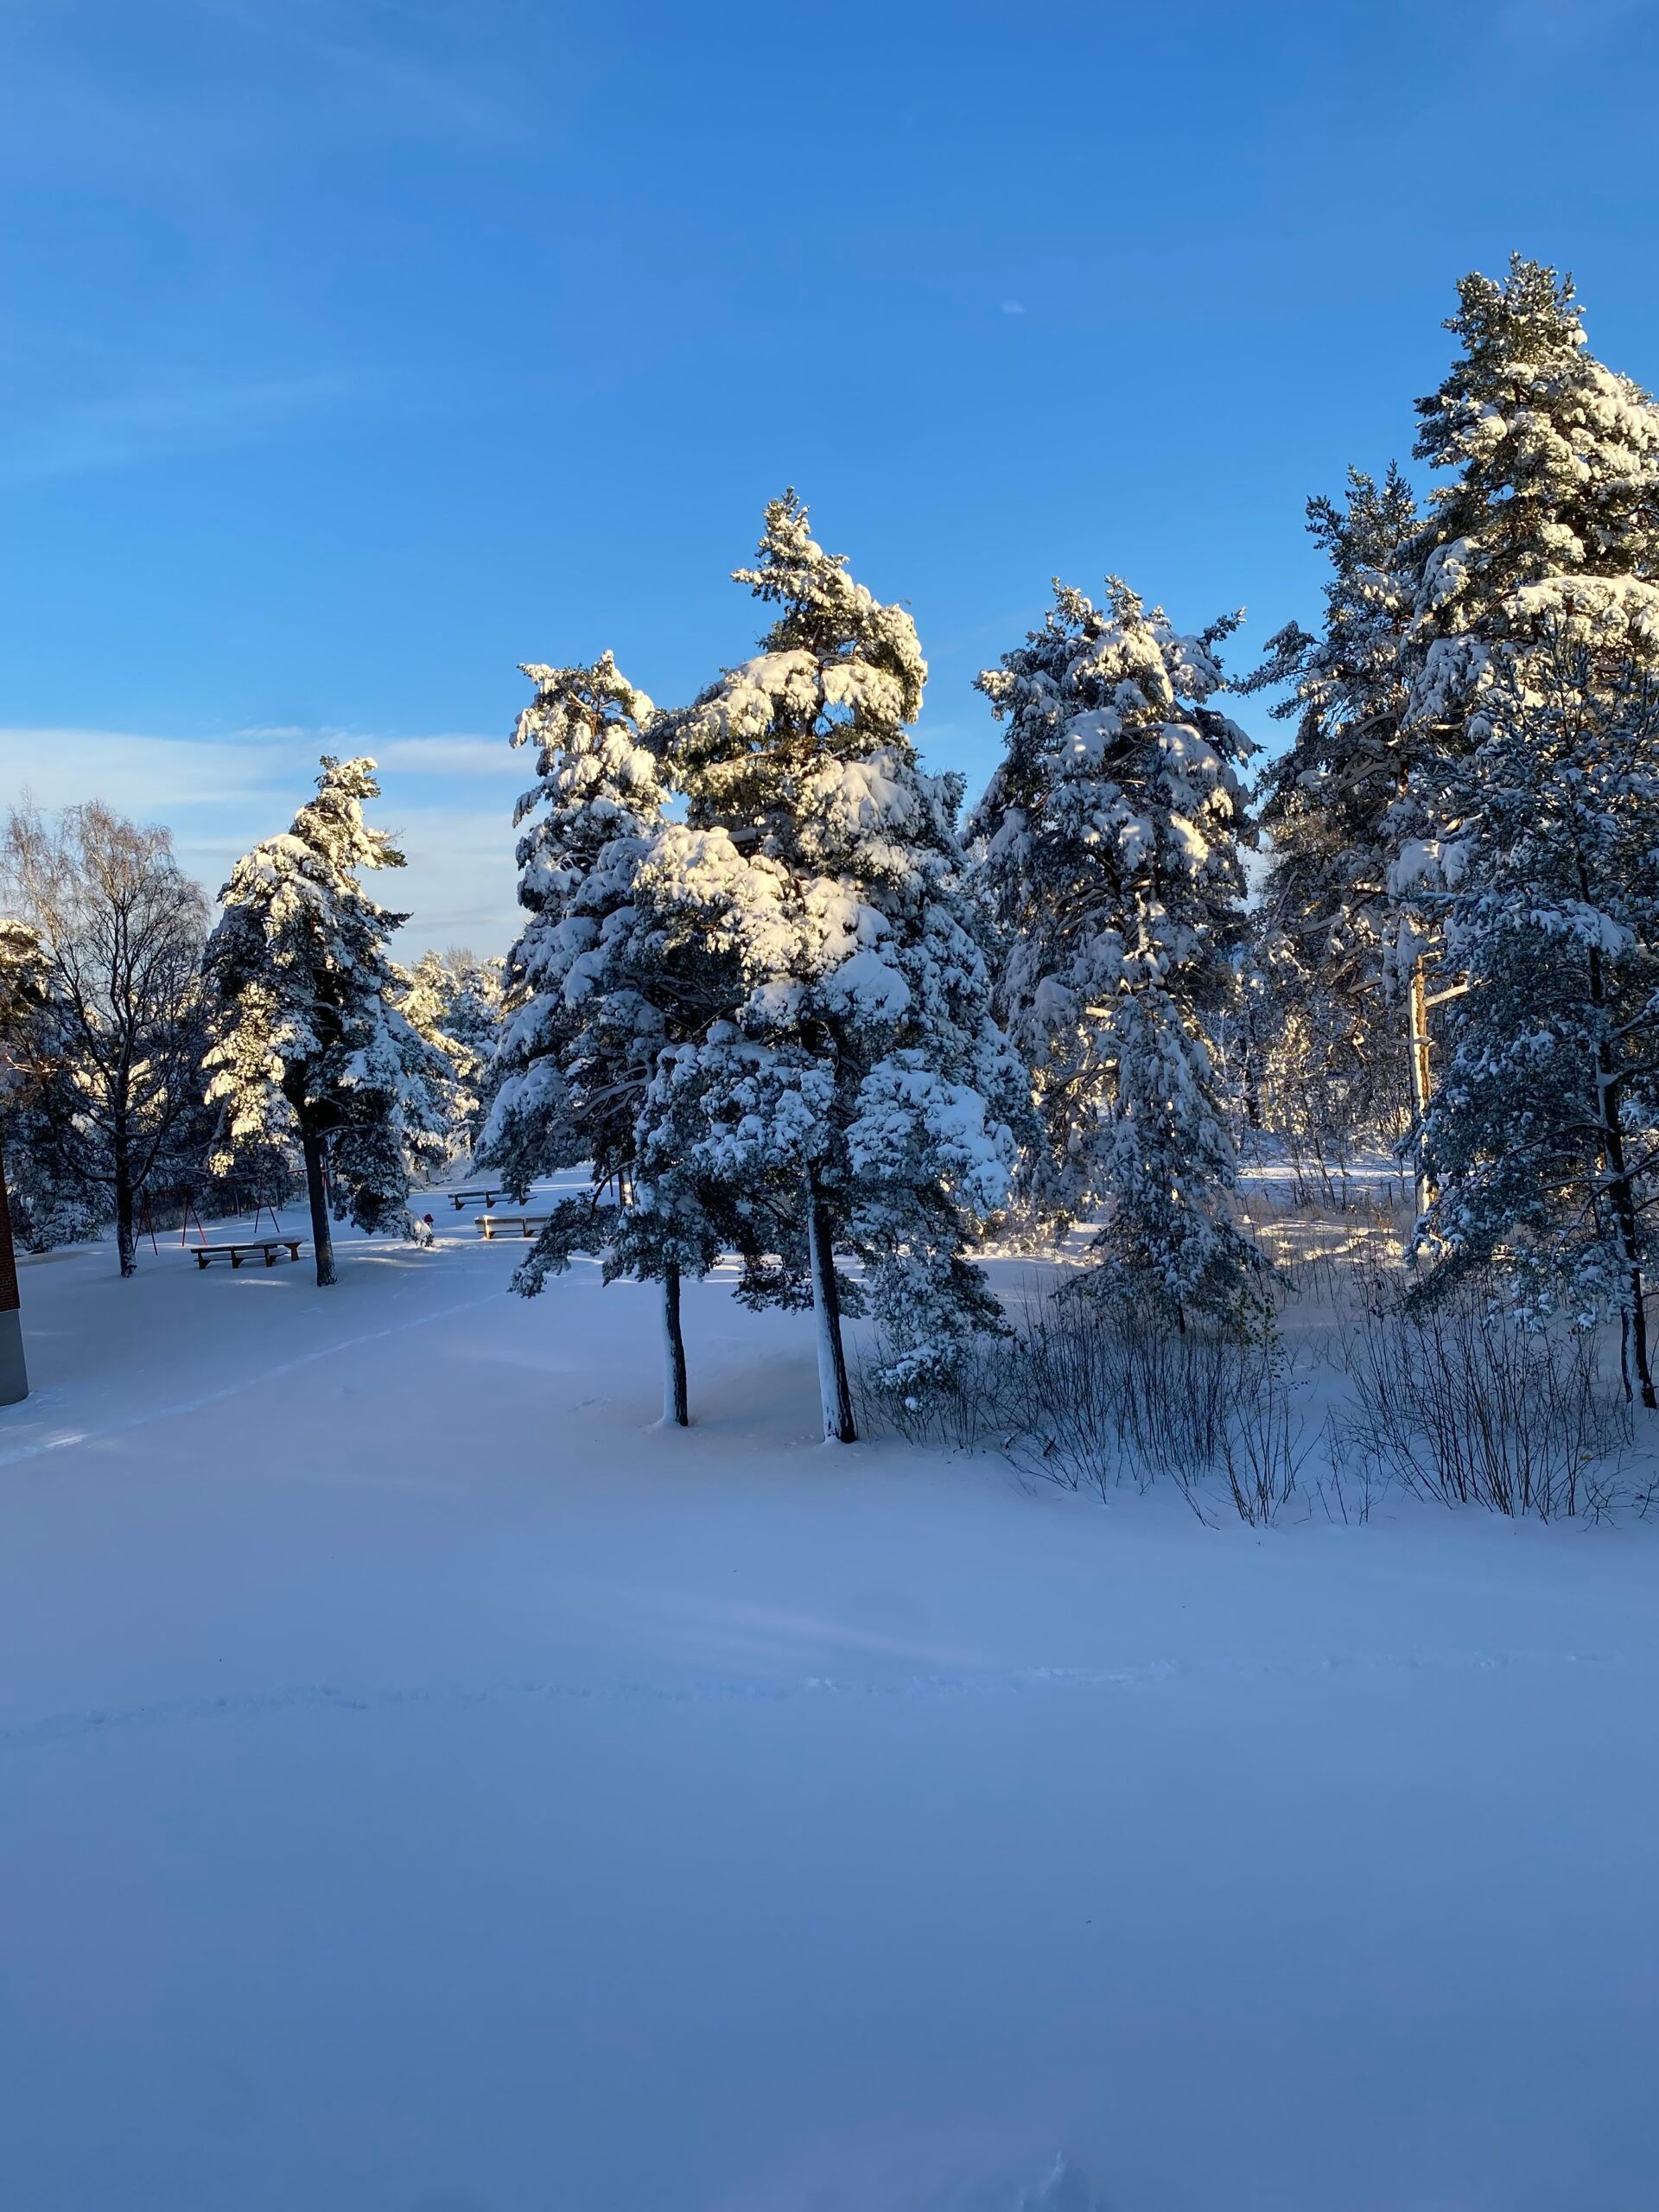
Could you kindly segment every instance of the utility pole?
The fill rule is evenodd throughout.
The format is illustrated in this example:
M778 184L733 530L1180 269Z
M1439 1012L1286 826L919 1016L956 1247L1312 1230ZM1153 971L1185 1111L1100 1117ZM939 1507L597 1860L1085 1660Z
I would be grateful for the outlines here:
M1412 962L1409 972L1408 1001L1409 1066L1414 1128L1420 1136L1430 1096L1429 1039L1427 1018L1427 1003L1423 956L1420 953ZM1420 1142L1416 1154L1414 1193L1415 1217L1420 1223L1432 1201L1432 1189L1423 1166Z
M1420 953L1411 963L1408 987L1408 1050L1414 1121L1419 1133L1432 1096L1429 1018L1430 1009L1466 995L1471 988L1467 978L1431 995L1427 988L1426 956ZM1414 1201L1417 1217L1420 1221L1433 1200L1434 1190L1422 1166L1420 1148L1414 1180Z
M19 1287L3 1161L0 1158L0 1406L18 1402L27 1397L29 1388L21 1325Z

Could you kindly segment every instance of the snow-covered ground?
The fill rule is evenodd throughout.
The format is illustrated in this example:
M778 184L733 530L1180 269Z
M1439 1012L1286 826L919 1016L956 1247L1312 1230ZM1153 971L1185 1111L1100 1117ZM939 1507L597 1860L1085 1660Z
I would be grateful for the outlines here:
M520 1245L485 1244L445 1207L436 1250L346 1243L338 1289L319 1294L304 1266L202 1272L169 1248L124 1286L97 1249L24 1262L32 1400L0 1415L2 2198L32 2212L1648 2212L1659 2176L1659 1531L1397 1511L1365 1527L1202 1528L1169 1484L1109 1503L1023 1491L995 1463L817 1445L810 1324L744 1314L715 1285L687 1294L695 1428L663 1433L652 1297L578 1271L528 1305L504 1291Z

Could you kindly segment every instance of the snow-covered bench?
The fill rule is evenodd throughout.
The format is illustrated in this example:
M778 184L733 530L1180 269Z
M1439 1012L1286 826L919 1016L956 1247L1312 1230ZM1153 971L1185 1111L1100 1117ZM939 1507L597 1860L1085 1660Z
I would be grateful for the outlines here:
M200 1269L205 1269L214 1256L229 1255L232 1268L239 1268L246 1255L251 1253L262 1253L267 1268L275 1265L278 1250L287 1250L291 1262L297 1263L302 1239L277 1235L189 1248Z
M506 1216L497 1216L486 1213L477 1217L477 1226L486 1242L491 1240L498 1230L517 1230L526 1238L544 1227L550 1217L546 1214L530 1214Z

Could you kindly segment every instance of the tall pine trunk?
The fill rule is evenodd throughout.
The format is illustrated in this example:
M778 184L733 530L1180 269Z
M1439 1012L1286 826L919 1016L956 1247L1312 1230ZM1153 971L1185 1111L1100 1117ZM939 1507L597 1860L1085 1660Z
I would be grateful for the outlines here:
M19 1288L3 1158L0 1160L0 1405L19 1402L28 1396L29 1385L21 1326Z
M805 1188L810 1274L817 1335L823 1423L826 1440L848 1444L856 1440L842 1338L838 1291L834 1268L833 1233L828 1210L814 1171L809 1171Z
M316 1267L316 1281L319 1287L330 1287L336 1283L331 1226L324 1176L322 1147L320 1135L307 1118L302 1117L302 1138Z
M116 1136L113 1146L113 1177L119 1274L124 1279L136 1275L135 1197L127 1141L124 1136Z
M1643 1407L1652 1410L1659 1404L1650 1363L1645 1306L1645 1285L1641 1262L1637 1208L1623 1145L1623 1135L1603 1070L1604 1123L1603 1143L1611 1202L1629 1290L1631 1346Z
M662 1280L662 1308L664 1358L663 1425L689 1426L689 1399L685 1353L681 1323L681 1274L677 1264L667 1264Z

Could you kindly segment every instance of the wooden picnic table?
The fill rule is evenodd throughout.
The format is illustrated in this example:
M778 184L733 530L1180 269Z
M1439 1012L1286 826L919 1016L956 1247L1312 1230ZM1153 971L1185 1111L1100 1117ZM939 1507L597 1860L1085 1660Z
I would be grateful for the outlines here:
M262 1252L267 1268L275 1265L278 1250L288 1250L291 1262L297 1263L302 1238L277 1235L270 1236L256 1236L188 1248L200 1269L205 1269L214 1256L229 1255L232 1269L239 1268L247 1254Z
M467 1203L481 1201L487 1208L499 1195L503 1195L499 1187L480 1187L450 1191L446 1194L450 1197L454 1209L458 1212L463 1211Z
M546 1225L550 1217L546 1214L528 1214L505 1216L486 1214L477 1217L477 1226L486 1241L491 1241L498 1230L516 1229L526 1238Z

